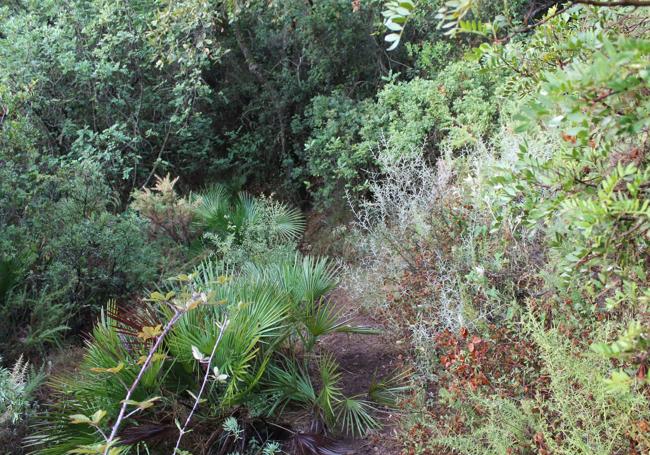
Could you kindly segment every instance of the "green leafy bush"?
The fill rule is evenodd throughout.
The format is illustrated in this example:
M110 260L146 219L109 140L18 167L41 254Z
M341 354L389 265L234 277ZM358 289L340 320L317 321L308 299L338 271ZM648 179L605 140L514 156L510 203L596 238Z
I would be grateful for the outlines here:
M439 445L466 454L489 454L506 453L515 449L545 453L572 454L608 454L627 451L631 444L641 450L647 449L647 443L637 422L648 420L647 398L640 394L612 395L612 391L602 379L609 369L608 363L594 354L585 354L581 349L575 347L567 336L556 329L547 330L530 313L525 327L526 335L534 341L535 353L530 357L537 356L542 360L540 373L544 380L535 385L535 395L519 401L507 400L499 396L470 395L467 402L461 408L462 418L467 428L461 435L432 438L431 446Z
M647 10L606 10L575 6L562 13L553 8L531 36L515 36L507 43L484 44L466 56L479 64L481 72L502 75L488 104L499 102L500 124L488 141L476 141L464 156L439 160L435 171L417 156L392 167L381 163L383 172L370 182L368 196L357 211L362 261L352 283L370 283L375 292L361 285L361 295L383 310L413 346L416 370L422 385L421 406L404 433L405 448L416 453L615 453L647 451L647 317L648 215L647 173L648 93Z
M236 195L229 194L227 187L216 185L198 196L197 207L195 211L196 223L201 231L210 236L214 240L241 245L245 242L262 244L268 248L273 243L285 243L295 241L302 235L305 223L302 214L296 209L270 198L254 197L244 192L240 192Z
M624 302L634 312L645 292L645 261L639 253L648 248L649 212L646 189L650 176L643 153L644 131L650 123L647 102L647 70L650 60L647 42L627 39L612 41L602 37L600 50L587 62L578 61L561 72L546 74L541 89L544 95L536 98L525 112L527 119L544 120L549 129L562 137L563 142L548 158L531 156L524 145L521 150L519 170L507 178L519 182L513 185L506 180L498 180L514 197L524 193L523 207L530 223L543 222L550 227L551 246L558 255L558 272L569 287L576 284L582 289L583 297L603 308L614 309Z
M62 157L67 161L91 159L99 163L108 182L124 199L141 182L146 181L153 171L166 163L166 153L173 147L182 147L188 153L201 154L210 142L210 138L198 133L206 130L206 122L194 107L194 102L204 101L209 90L201 79L174 77L178 68L171 65L160 70L155 65L158 53L164 51L154 39L149 39L150 26L159 14L157 2L145 2L135 5L117 1L71 2L65 12L55 0L17 5L5 5L2 10L3 34L0 49L3 67L3 80L17 92L29 87L29 101L21 109L33 122L33 129L38 132L39 145L52 156ZM183 125L195 133L193 141L179 133ZM179 156L178 165L193 167L191 160Z
M134 192L132 206L142 217L148 220L150 233L154 237L166 237L180 244L189 244L195 235L192 226L196 204L178 195L175 186L179 178L171 179L168 175L163 178L156 176L156 182L153 187Z
M154 242L147 242L143 221L130 213L114 214L111 210L113 205L112 194L95 165L88 163L80 163L75 166L66 166L50 170L42 164L41 170L30 174L22 181L15 181L15 191L3 191L0 199L2 232L0 242L9 246L5 250L3 264L11 266L3 268L3 274L12 284L4 289L0 328L3 353L8 357L22 352L42 350L45 345L56 343L67 328L81 328L107 299L125 296L139 291L144 284L152 281L160 267L160 250ZM7 155L8 168L21 166L20 159ZM23 199L23 211L15 211L17 195Z
M305 145L307 175L312 177L308 184L310 190L324 202L342 197L342 190L360 192L366 189L366 180L374 169L383 170L375 158L380 151L396 160L402 157L413 157L423 153L428 158L434 159L447 149L458 151L477 143L489 135L498 111L492 97L493 93L494 75L480 73L478 64L459 62L448 66L432 80L419 79L403 82L392 82L383 87L374 103L367 100L356 102L340 94L315 98L306 114L306 119L312 132Z
M153 187L134 192L132 207L148 221L150 236L159 239L173 240L181 250L188 245L190 251L200 257L207 254L227 265L238 269L248 262L260 263L265 262L270 263L293 256L297 242L304 230L305 222L300 212L286 204L266 196L255 197L243 191L235 192L225 185L217 184L202 192L183 196L177 193L175 188L178 178L172 179L168 176L164 178L156 177L157 181Z
M0 426L3 427L8 424L15 424L19 422L31 412L33 394L36 388L43 379L42 375L29 370L29 363L20 357L11 370L0 367Z
M22 107L39 131L38 143L52 155L75 161L91 157L101 164L106 177L124 203L135 188L148 185L153 175L172 172L199 187L205 182L240 178L265 189L273 188L294 195L296 186L290 175L304 165L298 153L304 140L304 130L292 131L292 118L300 116L313 97L341 88L363 97L372 94L382 75L386 75L388 60L372 34L377 25L373 19L380 6L378 2L363 2L354 11L347 0L283 4L257 0L242 4L186 0L163 6L153 0L125 4L119 0L71 1L64 12L58 1L46 1L4 5L0 11L3 33L0 44L3 81L18 92L29 86L30 103Z

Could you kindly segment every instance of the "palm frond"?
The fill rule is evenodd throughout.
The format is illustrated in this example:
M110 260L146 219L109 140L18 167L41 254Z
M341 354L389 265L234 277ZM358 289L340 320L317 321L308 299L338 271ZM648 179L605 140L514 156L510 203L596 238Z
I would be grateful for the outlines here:
M194 270L194 285L199 289L203 291L211 290L221 285L224 278L229 279L233 276L233 271L229 268L221 261L217 261L212 258L204 259Z
M80 399L71 394L65 394L58 397L57 406L46 411L39 413L31 426L30 435L25 438L23 442L25 447L30 453L40 455L65 455L82 446L88 446L100 442L100 437L91 426L72 424L68 416L74 414L92 414L91 410L96 410L102 401L101 397L91 400L83 398Z
M156 310L147 303L142 301L138 303L127 306L118 307L115 301L111 300L108 304L106 310L106 315L112 322L118 334L123 335L122 340L128 344L127 348L132 349L139 347L143 342L137 336L143 327L148 326L153 327L162 323L160 315Z
M320 376L321 388L317 400L323 418L330 426L334 426L335 412L335 406L340 402L343 397L342 391L339 383L341 376L338 364L331 354L326 354L318 359L318 367Z
M372 402L384 407L395 409L399 400L405 392L412 388L409 384L410 371L405 371L379 379L373 376L368 392L368 397Z
M339 427L345 432L353 436L363 436L369 431L375 429L380 428L380 423L371 414L375 410L371 403L356 397L351 397L343 399L339 402L336 411L336 420Z
M230 321L214 354L214 365L230 377L225 387L216 398L222 406L230 406L244 398L259 382L276 347L289 333L285 323L290 313L290 300L275 286L243 276L234 276L224 283L205 288L206 292L213 293L220 304L201 306L188 313L184 314L168 335L166 342L172 355L187 373L199 371L200 364L192 356L192 348L196 347L202 352L211 352L220 332L217 323L226 318Z
M232 211L231 203L232 199L223 185L214 185L197 197L199 201L195 209L196 220L200 228L206 231L214 233L221 236L225 236L230 232L233 221L230 216Z
M351 320L344 317L341 311L336 309L334 302L327 300L310 301L305 304L297 317L304 325L309 336L306 348L311 350L319 337L334 333L350 333L366 335L376 335L381 333L378 329L360 326L355 326L350 324Z
M268 411L269 415L282 411L289 403L296 403L308 406L315 406L317 399L317 393L313 383L306 369L294 359L285 358L276 364L271 364L268 369L268 373L265 385L266 390L273 397L273 401Z
M214 185L199 196L195 211L197 223L202 230L224 238L230 235L234 235L236 241L241 242L248 230L262 230L271 235L271 238L278 238L285 242L294 241L303 233L305 226L305 219L300 211L283 203L264 198L257 198L245 192L240 192L234 196L222 185Z
M311 433L296 433L292 436L290 445L291 449L290 453L297 455L344 455L352 452L352 448L332 439L319 434Z
M303 233L306 225L305 219L300 211L285 204L284 203L271 203L268 209L269 227L282 238L286 241L290 241L298 239Z
M260 214L260 202L253 196L246 192L240 192L235 200L232 208L236 214L235 218L240 225L251 224L256 222Z
M267 282L276 283L291 296L296 305L306 302L318 301L338 285L338 268L326 258L320 257L302 256L297 252L292 260L287 260L266 266L260 266L253 264L247 264L244 268L244 273L252 278Z
M164 438L177 435L178 430L174 424L166 424L159 422L154 423L144 423L128 427L119 433L119 439L122 445L133 445L145 441L155 441L164 439Z
M279 267L278 272L278 279L281 284L292 296L296 303L311 302L319 300L335 287L338 282L336 277L338 269L325 258L317 258L309 256L301 257L297 254L292 262L286 262Z

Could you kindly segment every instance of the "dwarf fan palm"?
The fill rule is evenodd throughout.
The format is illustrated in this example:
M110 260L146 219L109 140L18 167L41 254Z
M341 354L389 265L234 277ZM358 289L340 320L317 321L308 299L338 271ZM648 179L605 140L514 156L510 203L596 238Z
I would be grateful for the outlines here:
M211 381L202 398L210 408L210 412L196 417L218 423L240 407L257 401L263 403L262 414L274 416L288 405L300 405L311 410L319 428L342 429L349 434L357 434L376 426L371 405L360 397L344 397L340 384L341 374L333 357L329 355L316 356L312 353L317 336L338 331L358 331L368 334L368 329L349 327L334 309L333 302L324 298L336 284L335 269L327 260L296 257L292 260L265 267L250 266L229 275L220 263L204 262L192 275L179 277L180 282L190 282L191 292L187 292L184 285L168 292L161 304L162 292L152 293L150 301L144 302L136 309L118 313L115 307L109 309L110 318L104 314L87 343L86 354L80 371L56 382L54 386L62 398L43 419L37 436L31 439L31 443L41 443L40 454L64 454L78 446L96 444L97 434L70 421L70 416L77 414L90 415L98 410L106 410L105 423L113 420L124 394L125 386L132 383L150 346L145 329L155 332L155 326L168 319L182 295L201 296L203 304L183 313L165 337L133 395L135 404L156 398L155 404L127 419L123 442L134 443L160 434L164 426L173 429L173 420L183 408L187 392L195 390L205 374L216 367L215 379ZM135 427L143 429L137 439L125 437ZM209 366L202 355L214 349ZM217 324L227 319L229 323L222 330ZM149 429L152 418L160 428Z
M215 185L200 195L198 204L195 212L198 224L201 229L223 238L232 234L237 242L241 242L247 230L256 227L262 227L266 232L279 237L284 241L296 240L303 232L305 224L303 216L298 210L276 201L256 198L245 192L232 195L223 185Z
M295 334L301 338L307 350L311 351L319 337L336 332L367 334L377 334L376 330L365 327L352 326L349 319L345 317L342 312L336 308L335 302L326 298L327 294L337 286L337 267L325 258L303 257L296 255L292 261L286 261L265 267L254 266L249 264L244 271L257 279L279 284L292 300L292 315L294 323Z
M309 408L312 412L312 430L318 432L324 427L330 431L338 429L350 435L363 435L369 430L377 428L380 423L371 415L375 409L369 402L360 396L348 397L344 395L340 385L341 374L338 364L331 354L325 354L316 359L318 379L318 388L310 377L308 364L295 358L284 358L282 362L269 368L266 386L274 399L269 409L270 413L284 410L287 405L296 404Z

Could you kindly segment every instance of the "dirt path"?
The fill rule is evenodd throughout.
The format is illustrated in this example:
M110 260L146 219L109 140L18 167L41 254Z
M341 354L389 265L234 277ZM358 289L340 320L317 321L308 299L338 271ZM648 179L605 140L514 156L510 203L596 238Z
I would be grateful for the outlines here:
M351 298L343 288L339 288L330 296L336 303L339 310L352 319L351 324L376 328L383 332L379 335L333 334L323 338L320 342L323 348L334 355L343 372L342 382L343 392L349 396L366 393L374 377L381 378L404 370L403 360L406 356L404 348L397 344L398 338L391 335L379 317L371 314L357 301ZM341 245L347 244L334 234L337 226L345 225L349 218L349 214L325 214L314 211L307 219L307 225L304 237L303 249L304 253L343 258L354 254L345 247L341 249ZM364 455L401 455L401 446L396 435L398 415L381 415L381 420L384 425L381 429L361 439L346 441L345 445L353 448L353 454Z
M362 394L366 393L374 377L383 377L402 370L403 353L396 341L384 329L382 323L370 315L347 295L344 290L339 289L332 296L340 310L351 316L354 325L377 328L383 331L382 335L335 334L327 336L321 341L324 347L335 356L344 373L342 381L343 390L346 395ZM348 442L354 449L354 454L365 455L369 454L396 455L401 454L401 447L395 435L398 416L394 414L388 414L381 417L385 427L362 439Z

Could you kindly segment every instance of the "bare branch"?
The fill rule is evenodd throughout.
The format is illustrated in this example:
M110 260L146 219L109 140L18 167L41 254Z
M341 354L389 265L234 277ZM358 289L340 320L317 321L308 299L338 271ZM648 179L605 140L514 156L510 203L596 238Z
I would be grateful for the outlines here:
M180 311L176 310L173 316L168 322L152 346L144 363L137 376L128 391L123 401L117 418L112 428L109 436L106 440L104 455L108 455L112 444L113 444L117 435L120 425L125 418L126 410L129 401L137 386L141 380L145 372L151 363L154 355L165 337L184 313Z
M615 0L611 1L587 0L571 0L575 4L582 4L594 6L608 7L627 6L632 6L639 7L650 6L650 0Z
M8 114L8 108L6 105L2 105L0 108L0 126L1 128L3 124L5 119Z
M219 325L220 331L207 362L207 368L199 391L195 398L195 400L192 408L184 423L183 427L179 429L179 434L173 453L175 455L178 451L181 440L186 432L186 430L200 402L201 397L204 391L211 372L212 362L225 330L228 324L228 319Z

